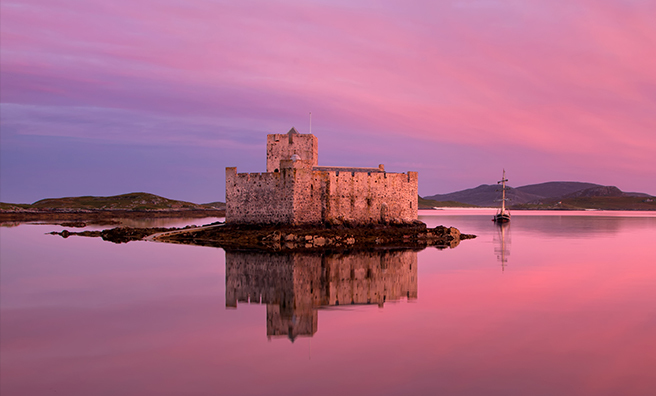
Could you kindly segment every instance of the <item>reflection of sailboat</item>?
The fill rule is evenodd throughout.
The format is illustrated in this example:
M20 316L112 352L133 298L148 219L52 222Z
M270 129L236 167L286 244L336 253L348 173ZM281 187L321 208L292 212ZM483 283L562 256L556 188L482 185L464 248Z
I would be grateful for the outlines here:
M510 224L506 222L504 223L498 223L498 232L494 239L495 246L494 249L495 253L497 256L497 260L501 262L502 270L503 271L508 260L508 256L510 255L510 251L509 247L510 243L510 236L509 234Z
M417 299L417 252L410 250L398 251L380 251L345 254L337 253L309 253L281 254L260 252L226 251L226 307L237 307L237 303L267 304L267 337L285 336L294 341L297 336L312 336L318 329L318 309L326 307L349 306L357 304L370 304L382 307L385 302L406 298Z
M505 168L503 171L503 175L502 179L498 183L502 184L502 200L501 198L502 205L500 209L492 220L498 223L502 223L510 221L510 212L506 210L505 205L506 199L507 201L506 194L506 182L508 181L505 176Z

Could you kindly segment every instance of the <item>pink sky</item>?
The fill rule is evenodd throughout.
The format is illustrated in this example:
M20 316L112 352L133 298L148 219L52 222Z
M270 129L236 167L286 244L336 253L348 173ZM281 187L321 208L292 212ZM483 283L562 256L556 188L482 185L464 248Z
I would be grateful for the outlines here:
M320 138L320 164L373 166L384 162L390 171L420 171L420 195L443 193L496 182L504 166L513 186L557 180L588 181L656 195L656 27L656 2L639 0L501 1L488 0L351 2L339 1L210 1L136 0L128 3L91 0L2 0L1 11L2 201L27 202L50 196L89 194L106 195L143 190L174 198L202 202L223 199L223 167L235 166L244 171L264 171L265 133L285 133L291 126L308 133L310 111L313 115L312 132Z

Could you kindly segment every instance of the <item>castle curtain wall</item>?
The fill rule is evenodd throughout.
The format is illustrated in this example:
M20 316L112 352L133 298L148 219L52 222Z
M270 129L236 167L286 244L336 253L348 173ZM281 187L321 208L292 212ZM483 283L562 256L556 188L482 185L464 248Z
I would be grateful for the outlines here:
M276 224L293 223L293 175L288 172L262 173L237 173L236 168L226 168L226 219L227 223L247 224L251 223Z
M344 222L354 224L383 223L409 223L417 219L417 208L418 204L417 193L418 176L417 172L399 173L369 172L314 172L322 175L316 178L325 184L319 187L323 190L323 222Z

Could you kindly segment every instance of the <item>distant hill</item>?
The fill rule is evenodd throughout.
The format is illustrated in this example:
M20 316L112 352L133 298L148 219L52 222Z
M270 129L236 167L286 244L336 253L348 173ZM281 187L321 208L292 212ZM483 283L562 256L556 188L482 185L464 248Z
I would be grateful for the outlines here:
M173 200L152 194L140 192L105 197L101 196L91 196L56 198L52 198L40 200L32 204L14 204L0 203L0 210L6 212L61 211L132 211L155 210L163 211L168 210L178 211L181 210L220 210L225 208L225 204L220 202L216 202L201 205L183 201Z
M579 182L547 182L545 183L535 184L517 187L517 190L542 197L559 197L579 191L596 187L602 187L598 184Z
M439 194L423 197L435 201L455 201L471 205L487 207L494 207L499 206L499 200L501 197L501 187L497 185L480 185L480 186L470 189L455 192L447 194ZM508 188L506 193L511 203L519 202L520 203L526 203L543 198L541 196L532 194L513 188Z
M588 188L563 195L560 199L576 198L583 197L621 197L626 196L620 189L614 186L597 186Z
M17 211L21 211L27 209L32 205L28 204L20 204L4 203L0 202L0 211L12 211L10 212Z
M512 188L508 186L506 195L509 200L508 207L519 209L577 209L652 210L656 210L656 200L644 193L626 193L614 186L605 186L593 183L571 182L548 182ZM425 199L437 201L456 201L468 204L489 207L499 206L499 200L501 196L501 188L497 185L482 185L475 188L455 192L447 194L438 194L425 197Z
M624 192L625 196L634 197L653 197L649 194L637 192Z
M214 202L202 204L201 205L201 206L213 209L221 210L225 210L226 208L226 203L218 201Z

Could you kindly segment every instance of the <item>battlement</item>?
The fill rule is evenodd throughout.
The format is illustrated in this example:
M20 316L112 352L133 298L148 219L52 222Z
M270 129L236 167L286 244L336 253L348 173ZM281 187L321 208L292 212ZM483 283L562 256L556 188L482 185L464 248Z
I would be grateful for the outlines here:
M330 166L314 166L312 170L319 171L325 171L332 172L330 171L339 172L365 172L370 173L375 172L373 173L385 172L384 165L380 164L378 168L368 167L352 167Z

